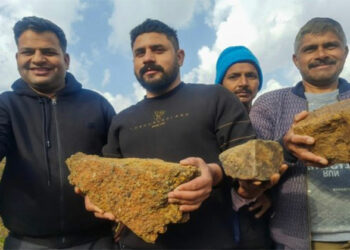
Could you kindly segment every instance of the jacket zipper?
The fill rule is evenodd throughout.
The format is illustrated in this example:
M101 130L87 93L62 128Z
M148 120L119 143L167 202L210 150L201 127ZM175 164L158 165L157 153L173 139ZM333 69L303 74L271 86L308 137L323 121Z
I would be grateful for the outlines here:
M53 109L53 116L55 124L57 141L57 150L59 173L59 181L60 187L59 185L60 191L60 204L59 208L60 212L60 220L61 230L63 233L64 225L64 216L63 212L64 202L63 181L63 177L62 168L63 167L62 162L62 151L61 144L59 127L59 123L57 115L57 98L55 97L51 99L51 101ZM64 236L62 238L62 243L64 244L66 240Z
M51 144L49 136L49 128L48 130L49 124L49 119L46 106L46 102L45 99L40 97L39 99L39 103L42 105L43 121L43 125L44 141L45 161L46 166L47 170L47 185L50 186L51 184L51 171L48 153L48 151L51 146Z
M308 171L307 166L303 166L305 167L305 177L306 195L307 215L307 219L308 235L308 239L309 245L308 249L312 249L312 241L311 224L310 210L309 205L309 199L308 176ZM307 99L306 102L306 111L309 112L309 105Z

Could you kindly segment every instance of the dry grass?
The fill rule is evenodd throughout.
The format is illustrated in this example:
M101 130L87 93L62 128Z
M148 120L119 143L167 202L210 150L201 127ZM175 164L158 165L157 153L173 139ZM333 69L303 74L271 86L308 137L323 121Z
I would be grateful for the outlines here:
M8 233L8 230L3 226L2 221L0 218L0 249L4 249L3 248L4 241ZM0 162L0 176L1 178L2 174L4 168L5 162L5 160L4 160Z

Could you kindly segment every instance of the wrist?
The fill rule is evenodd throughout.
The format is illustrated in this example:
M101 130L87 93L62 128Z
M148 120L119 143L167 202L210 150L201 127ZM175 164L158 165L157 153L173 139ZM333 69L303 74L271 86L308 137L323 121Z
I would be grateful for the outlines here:
M223 173L221 168L218 164L214 163L210 164L208 164L208 168L211 176L212 178L212 186L214 186L218 185L221 181L223 177Z

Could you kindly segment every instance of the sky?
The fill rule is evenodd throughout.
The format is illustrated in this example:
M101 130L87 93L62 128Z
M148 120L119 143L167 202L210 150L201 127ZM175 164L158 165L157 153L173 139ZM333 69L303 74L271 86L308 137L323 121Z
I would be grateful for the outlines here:
M130 30L148 18L161 20L177 30L181 49L185 49L185 62L180 71L183 82L213 84L215 77L215 64L220 52L228 46L243 45L249 48L258 58L264 75L263 87L259 94L279 88L292 86L300 80L300 76L292 61L294 39L299 29L310 19L317 16L333 18L341 23L345 32L350 40L350 0L188 0L0 0L0 92L10 90L12 82L19 78L15 57L17 49L14 41L12 29L15 23L23 17L35 15L53 21L65 31L68 42L67 51L70 55L71 61L69 71L75 75L85 88L93 89L106 97L118 112L142 99L146 93L134 77L129 35ZM347 61L341 76L350 80L350 60Z

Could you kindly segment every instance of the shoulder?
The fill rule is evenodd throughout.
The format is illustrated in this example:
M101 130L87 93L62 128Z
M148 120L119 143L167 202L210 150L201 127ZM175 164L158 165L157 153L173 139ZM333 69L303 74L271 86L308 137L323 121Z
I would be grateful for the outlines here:
M194 94L202 95L204 99L204 97L209 98L209 97L216 98L226 96L229 98L232 98L233 94L221 85L217 84L212 84L192 83L187 83L185 84L184 85L184 91Z
M17 94L13 91L5 91L0 94L0 105L2 106L7 105L15 101L19 98L20 98L20 95Z
M292 91L293 87L287 87L289 88L284 88L271 91L264 93L257 97L258 98L254 101L254 105L252 106L256 106L258 104L264 104L262 103L269 104L274 104L279 103L285 98L289 96L294 96L293 92Z
M292 87L287 87L289 88L283 88L275 90L270 91L263 94L258 97L261 99L269 99L278 97L282 97L290 93L292 93Z
M78 92L81 94L92 98L105 99L106 99L102 94L97 92L93 90L83 88Z
M108 105L111 105L105 96L104 96L100 93L93 90L87 89L82 88L82 89L77 92L79 96L80 95L82 99L83 100L87 100L91 102L96 102Z
M226 89L219 84L212 84L194 83L184 83L184 89L192 90L207 91L223 91L221 90Z
M118 118L124 117L133 116L137 113L140 112L145 109L145 105L143 105L144 101L145 100L142 100L138 102L137 103L130 106L118 112L117 115Z

